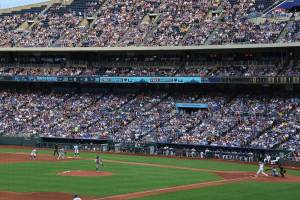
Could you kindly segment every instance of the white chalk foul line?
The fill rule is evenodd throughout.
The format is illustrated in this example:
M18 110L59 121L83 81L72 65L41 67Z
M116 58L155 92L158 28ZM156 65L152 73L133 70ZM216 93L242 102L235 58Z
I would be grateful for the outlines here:
M65 171L61 172L61 174L65 174L70 172L72 171Z
M239 178L231 179L226 179L214 181L204 182L177 186L151 190L138 192L128 193L117 195L110 196L94 199L92 200L101 200L118 199L122 199L122 197L126 197L123 199L130 199L130 195L136 196L137 195L147 196L151 195L158 195L156 194L151 194L154 193L161 193L159 192L166 193L170 193L175 191L169 191L171 190L176 189L179 191L187 190L201 188L201 186L208 186L206 187L215 186L210 184L227 183L231 183L246 180L250 180L255 178L251 176L247 177ZM141 198L139 197L132 197L135 198Z

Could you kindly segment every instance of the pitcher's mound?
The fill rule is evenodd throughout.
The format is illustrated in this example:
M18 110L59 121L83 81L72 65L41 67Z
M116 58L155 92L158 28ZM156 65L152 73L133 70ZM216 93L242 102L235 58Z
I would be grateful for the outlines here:
M99 172L93 171L77 170L73 170L75 171L69 171L59 172L58 175L65 176L72 176L87 177L91 177L106 176L110 176L114 175L110 172L100 171Z

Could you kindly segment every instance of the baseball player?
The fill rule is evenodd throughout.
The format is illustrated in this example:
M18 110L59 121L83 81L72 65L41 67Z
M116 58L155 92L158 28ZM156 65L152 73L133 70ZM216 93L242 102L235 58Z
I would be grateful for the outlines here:
M57 156L55 155L59 156L58 151L58 145L56 144L55 143L54 148L53 156Z
M256 176L257 178L259 174L264 174L262 175L267 176L269 175L265 173L264 170L264 163L263 162L259 162L259 168L256 174Z
M276 177L280 176L279 175L279 174L275 166L271 166L273 167L270 169L266 169L266 171L271 170L271 176Z
M76 194L74 194L73 199L74 200L83 200Z
M98 154L95 160L96 166L96 170L98 173L100 169L100 165L103 166L103 164L102 160Z
M77 144L76 144L73 146L74 150L74 157L79 157L79 148Z
M286 170L285 169L279 161L278 165L280 172L281 177L284 178L285 176Z
M37 150L35 149L33 149L30 154L30 160L36 160L37 154Z
M58 151L58 155L57 160L62 159L66 158L65 157L65 152L64 148L60 148Z

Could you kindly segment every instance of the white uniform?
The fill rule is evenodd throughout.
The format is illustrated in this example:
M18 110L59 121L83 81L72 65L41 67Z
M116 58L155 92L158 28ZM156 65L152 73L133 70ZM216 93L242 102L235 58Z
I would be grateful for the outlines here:
M37 153L36 155L37 150L35 149L33 149L30 154L30 158L34 160L36 159L36 157Z
M270 163L271 161L271 156L269 154L267 157L267 162Z
M200 158L203 159L204 157L204 152L201 151L200 154Z
M73 200L83 200L77 195L76 194L73 198Z
M75 158L77 156L79 156L79 149L78 145L74 145L74 154Z
M279 162L280 157L276 157L276 159L275 160L271 160L271 164L274 165L272 164L277 164L278 160Z
M264 163L268 163L269 164L271 160L271 156L269 155L267 155L264 160Z
M64 159L65 157L65 153L64 148L62 148L58 150L58 153L59 155L57 159L59 160L60 158Z
M264 174L262 175L267 176L269 175L265 173L264 170L264 163L262 162L259 163L259 168L256 174L257 177L259 174Z

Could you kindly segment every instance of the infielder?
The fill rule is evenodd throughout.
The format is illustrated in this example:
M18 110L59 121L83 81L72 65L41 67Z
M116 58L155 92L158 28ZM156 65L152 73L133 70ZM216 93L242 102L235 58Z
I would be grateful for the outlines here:
M58 155L57 160L62 159L66 158L65 157L65 152L64 148L60 148L58 151Z
M100 169L100 165L103 166L103 164L102 160L98 154L95 160L96 166L96 170L98 173Z
M33 149L30 154L30 160L36 160L37 154L37 150L35 149Z
M79 148L77 144L76 144L73 146L74 150L74 157L79 157Z
M259 168L256 174L256 176L257 178L259 174L264 174L262 175L267 176L269 175L265 173L264 170L264 163L263 162L259 162Z

